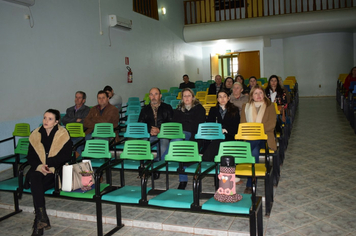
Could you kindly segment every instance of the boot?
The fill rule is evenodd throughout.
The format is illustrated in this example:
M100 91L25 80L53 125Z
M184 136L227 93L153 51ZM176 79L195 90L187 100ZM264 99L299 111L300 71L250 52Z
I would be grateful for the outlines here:
M43 235L43 231L45 230L41 229L38 229L37 225L38 225L37 215L36 214L34 221L33 228L32 226L33 230L32 235L30 236L41 236Z
M50 222L47 214L46 211L45 207L38 207L40 208L36 209L36 216L38 219L37 229L41 229L45 228L46 230L51 228Z

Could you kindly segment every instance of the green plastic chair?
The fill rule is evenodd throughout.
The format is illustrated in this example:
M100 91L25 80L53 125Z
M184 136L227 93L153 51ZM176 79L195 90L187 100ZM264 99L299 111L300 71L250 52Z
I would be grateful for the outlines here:
M171 99L170 104L174 110L175 109L178 107L178 106L181 100L177 100L176 98L176 100L172 100Z
M133 101L137 101L140 102L140 101L139 97L129 97L128 99L128 103Z
M107 140L97 139L87 140L85 146L84 150L81 155L85 159L91 159L95 160L100 159L104 159L105 161L102 166L109 162L112 157L111 153L109 151L109 143ZM95 189L90 190L84 193L80 192L70 192L60 191L59 194L61 196L84 199L93 199L95 193ZM100 184L100 192L111 185L111 169L106 170L106 176L107 184ZM95 175L95 180L96 184L100 183L100 178L101 176L97 174L95 169L94 177ZM97 167L99 170L101 166L95 166L91 160L93 168Z
M92 135L93 138L114 138L116 137L116 133L114 131L113 124L111 123L97 123L94 125L94 129Z
M83 124L81 123L67 123L66 125L66 129L67 129L70 135L70 137L75 138L79 137L83 137L84 139L85 135L83 127Z
M176 96L166 96L164 99L164 103L169 104L171 104L169 103L173 100L176 100Z
M167 123L163 123L161 126L160 131L157 136L157 138L174 139L185 139L185 135L183 132L182 123L168 122Z
M193 202L193 190L169 189L168 172L168 163L171 162L181 163L184 162L198 162L200 163L202 159L198 151L198 146L196 142L192 141L176 141L176 142L170 142L168 154L165 156L166 176L167 181L166 184L166 191L149 200L148 205L171 208L177 208L190 209ZM178 172L183 170L182 166L179 166ZM200 173L200 168L197 169L196 175Z
M208 122L206 123L200 123L198 127L198 131L196 135L195 134L195 139L214 140L223 140L225 139L225 135L222 132L222 125L219 123Z
M179 89L179 87L170 87L169 91L168 91L170 94L174 92L174 90Z
M168 90L166 89L161 89L161 93L163 94L164 93L168 93Z
M129 101L127 102L127 106L133 106L131 105L141 106L141 102L139 101L133 100L135 101Z
M125 113L126 115L131 114L140 114L141 110L141 105L131 105L126 108L126 113Z
M22 137L26 137L30 136L31 132L30 131L30 125L27 123L19 123L15 125L15 128L12 135L15 136Z

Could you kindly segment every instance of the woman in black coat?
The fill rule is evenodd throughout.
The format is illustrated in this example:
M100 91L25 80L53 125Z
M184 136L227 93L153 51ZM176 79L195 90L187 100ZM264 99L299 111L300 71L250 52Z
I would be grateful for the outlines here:
M35 211L35 217L32 236L43 235L43 229L50 229L51 227L46 211L44 194L46 190L54 187L55 178L54 173L55 169L59 168L71 159L72 143L68 131L64 128L58 125L60 117L60 113L58 110L50 109L44 113L43 121L43 125L32 132L29 138L29 142L30 142L27 159L31 167L26 176L26 185L30 185Z
M205 122L205 109L195 97L194 92L190 88L186 88L182 90L182 99L176 110L174 110L173 122L177 122L182 124L183 128L183 132L185 133L185 140L195 140L194 137L197 132L198 125ZM179 183L178 189L185 189L188 181L188 177L184 174L180 174L179 179L180 185ZM176 140L171 140L174 141Z
M218 154L218 150L220 142L225 141L233 141L234 137L237 132L240 120L239 109L230 102L230 98L227 91L223 90L218 93L217 98L218 102L216 106L211 108L208 115L207 122L214 122L222 124L222 131L225 135L225 140L215 140L211 142L204 152L203 157L203 161L214 161L214 157ZM206 146L208 145L203 145Z

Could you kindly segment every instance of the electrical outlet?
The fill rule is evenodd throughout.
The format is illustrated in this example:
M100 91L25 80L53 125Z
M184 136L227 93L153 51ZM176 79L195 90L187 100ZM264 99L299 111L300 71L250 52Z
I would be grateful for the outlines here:
M30 15L24 15L24 19L30 19Z

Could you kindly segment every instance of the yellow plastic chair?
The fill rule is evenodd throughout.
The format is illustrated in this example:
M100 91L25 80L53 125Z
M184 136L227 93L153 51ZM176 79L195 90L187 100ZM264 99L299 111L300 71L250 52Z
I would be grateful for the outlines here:
M181 100L179 99L182 99L182 92L179 92L177 98L177 99Z
M210 115L209 114L209 112L212 106L213 107L217 105L215 104L204 104L203 107L205 108L206 112L206 116Z
M297 83L295 76L288 76L288 78L287 76L285 80L291 80L295 83Z
M285 85L289 85L291 90L295 89L294 88L295 83L291 80L287 80L283 81L284 86Z
M196 94L196 97L202 104L203 100L205 105L205 101L207 100L205 100L207 93L206 91L198 91Z
M206 95L205 102L206 100L205 104L212 104L216 105L217 101L216 95Z
M273 201L273 179L271 175L273 170L273 169L270 163L269 149L267 143L267 136L264 130L264 125L261 123L240 123L239 125L238 132L235 136L235 140L255 141L256 140L266 140L265 151L265 163L255 163L256 171L256 177L263 177L265 182L265 187L266 209L266 215L269 215L272 207ZM236 175L241 175L245 173L246 169L250 169L243 165L236 166Z

